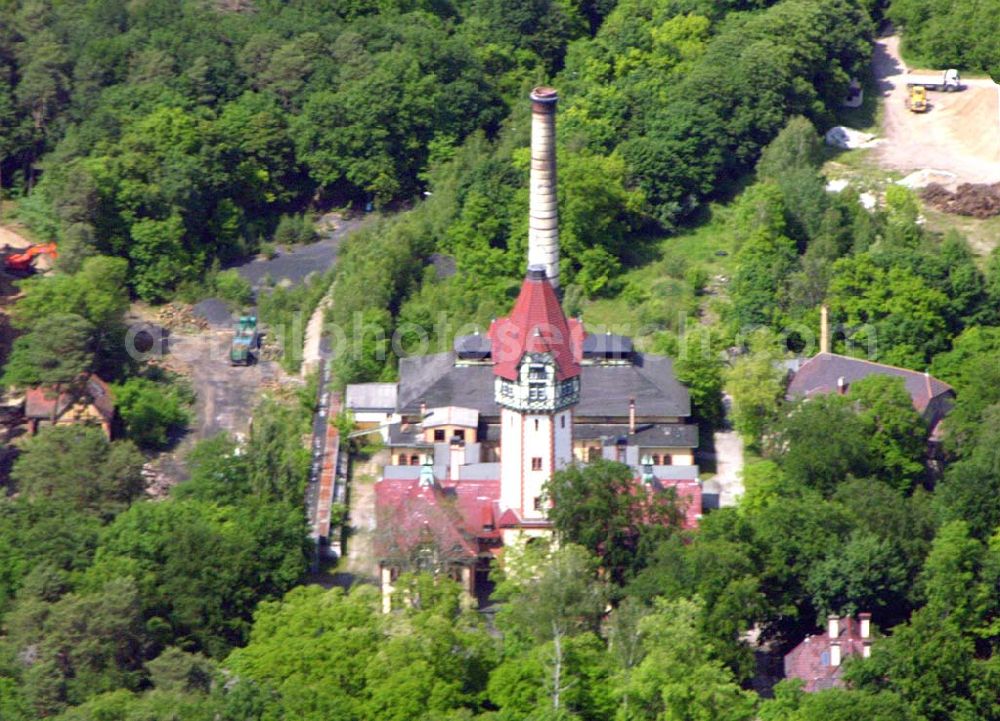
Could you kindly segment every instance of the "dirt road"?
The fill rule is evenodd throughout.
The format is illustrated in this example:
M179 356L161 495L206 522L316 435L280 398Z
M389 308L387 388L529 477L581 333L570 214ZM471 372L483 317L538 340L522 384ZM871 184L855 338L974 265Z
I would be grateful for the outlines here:
M928 93L931 109L925 114L911 113L905 106L907 69L899 54L899 37L894 35L880 38L874 48L873 67L878 89L885 101L883 127L884 141L875 151L881 165L906 173L929 168L954 173L957 182L987 183L1000 182L1000 88L989 79L963 79L964 90L952 93L932 91Z

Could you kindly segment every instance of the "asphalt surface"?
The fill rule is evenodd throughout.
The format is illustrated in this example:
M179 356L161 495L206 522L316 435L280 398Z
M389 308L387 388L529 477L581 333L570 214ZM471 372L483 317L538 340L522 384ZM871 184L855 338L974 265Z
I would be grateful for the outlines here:
M323 273L333 266L341 243L344 237L364 222L364 216L338 221L337 227L315 243L286 250L279 249L275 257L269 259L259 258L236 267L237 272L253 286L255 290L263 285L266 278L275 284L283 282L297 284L305 280L310 273L317 272Z

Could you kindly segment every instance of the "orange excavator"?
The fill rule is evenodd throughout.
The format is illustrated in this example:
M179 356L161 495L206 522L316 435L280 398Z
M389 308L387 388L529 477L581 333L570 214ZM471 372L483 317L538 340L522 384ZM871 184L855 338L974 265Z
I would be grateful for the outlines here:
M43 262L47 267L51 267L51 262L59 256L54 242L41 244L36 244L29 247L22 252L9 255L4 259L4 267L8 272L17 273L31 273L38 269L38 263Z

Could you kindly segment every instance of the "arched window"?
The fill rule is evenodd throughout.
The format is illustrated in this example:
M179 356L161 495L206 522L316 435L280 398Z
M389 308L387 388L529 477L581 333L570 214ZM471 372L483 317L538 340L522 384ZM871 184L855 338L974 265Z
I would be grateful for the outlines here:
M407 456L402 454L401 454L398 459L398 465L404 466L408 464Z
M410 456L410 465L420 465L419 459L419 455L414 454Z
M660 465L660 456L657 454L653 454L652 457L652 463L655 467L656 466Z

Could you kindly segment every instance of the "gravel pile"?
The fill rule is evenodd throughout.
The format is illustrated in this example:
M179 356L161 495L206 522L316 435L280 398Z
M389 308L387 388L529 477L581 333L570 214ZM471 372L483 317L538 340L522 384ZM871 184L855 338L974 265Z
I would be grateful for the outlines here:
M192 311L193 315L204 320L211 326L229 326L233 321L233 314L225 301L217 298L210 298L202 301L193 306Z

